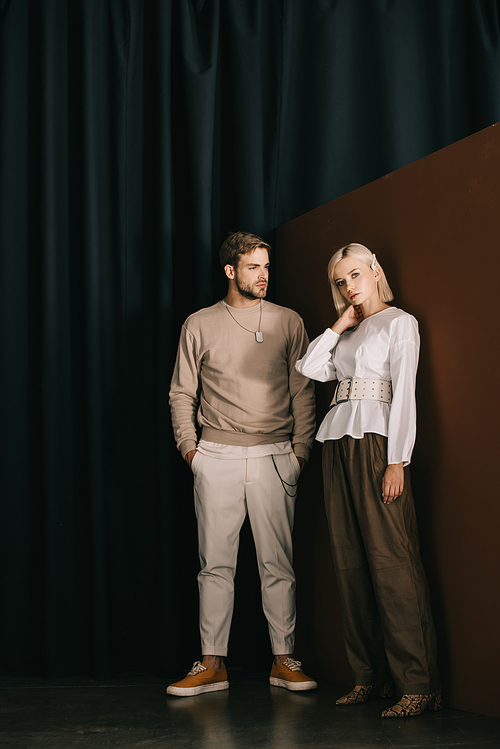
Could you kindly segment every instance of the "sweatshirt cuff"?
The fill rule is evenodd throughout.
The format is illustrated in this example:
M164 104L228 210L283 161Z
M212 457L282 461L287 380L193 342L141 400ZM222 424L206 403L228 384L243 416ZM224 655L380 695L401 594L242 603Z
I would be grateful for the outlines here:
M303 458L307 461L309 458L311 448L307 445L303 443L297 443L293 445L293 450L296 456Z
M197 444L196 440L185 440L179 444L178 448L181 453L182 457L185 458L186 454L191 451L197 449Z

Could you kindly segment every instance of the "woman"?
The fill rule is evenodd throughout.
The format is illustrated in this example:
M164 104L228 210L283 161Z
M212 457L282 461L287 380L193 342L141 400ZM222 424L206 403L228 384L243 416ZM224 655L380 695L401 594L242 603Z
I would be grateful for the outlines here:
M392 697L394 685L402 696L398 703L382 713L382 717L407 717L442 708L441 685L436 665L436 637L430 608L428 588L420 556L417 527L408 469L414 444L416 428L415 383L419 349L418 325L414 317L386 303L394 298L376 255L361 244L350 244L334 253L327 270L339 319L310 344L304 357L295 365L301 374L319 381L339 380L332 404L318 431L317 439L323 443L323 467L326 509L342 606L346 649L356 686L336 703L344 706L367 701L375 690L381 696Z

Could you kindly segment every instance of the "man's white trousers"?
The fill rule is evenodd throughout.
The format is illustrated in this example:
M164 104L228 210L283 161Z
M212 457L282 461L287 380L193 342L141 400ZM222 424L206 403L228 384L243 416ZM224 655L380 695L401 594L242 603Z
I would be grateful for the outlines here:
M298 461L293 452L271 456L241 459L219 459L197 452L191 464L194 477L195 508L198 524L199 550L201 569L198 578L200 597L200 630L203 655L226 656L233 609L235 576L240 530L248 512L255 544L261 584L263 609L268 622L273 654L292 654L294 647L295 609L295 576L293 570L292 533L297 485L300 469Z

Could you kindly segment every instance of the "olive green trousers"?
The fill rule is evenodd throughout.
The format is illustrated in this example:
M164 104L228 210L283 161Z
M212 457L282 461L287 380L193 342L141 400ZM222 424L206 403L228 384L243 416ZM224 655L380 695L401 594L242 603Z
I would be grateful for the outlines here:
M436 637L430 606L428 585L420 556L418 534L409 468L405 468L405 482L403 494L390 505L382 502L382 479L386 469L387 438L371 433L358 440L348 436L325 442L323 448L323 466L325 501L334 561L341 599L346 650L356 685L371 685L393 680L400 694L429 694L440 690L441 684L436 663Z

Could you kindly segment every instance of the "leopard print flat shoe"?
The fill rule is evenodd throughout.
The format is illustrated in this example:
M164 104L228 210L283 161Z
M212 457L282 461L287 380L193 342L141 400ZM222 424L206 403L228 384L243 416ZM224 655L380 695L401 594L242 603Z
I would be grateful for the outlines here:
M402 696L400 700L392 707L382 712L381 718L394 718L413 717L421 715L426 710L431 710L436 711L442 709L442 694L440 690L438 693L423 695L413 695L407 694Z
M382 685L367 685L369 686L356 685L353 690L336 701L336 705L351 705L368 702L373 693L376 692L380 698L386 698L394 696L394 686L388 682Z

